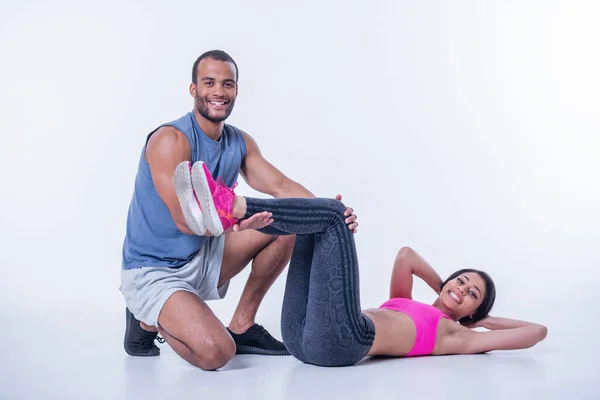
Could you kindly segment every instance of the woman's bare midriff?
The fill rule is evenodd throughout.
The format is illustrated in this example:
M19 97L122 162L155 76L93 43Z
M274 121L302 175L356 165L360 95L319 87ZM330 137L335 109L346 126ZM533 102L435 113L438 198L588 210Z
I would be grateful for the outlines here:
M375 326L375 338L374 343L368 355L402 356L410 352L415 343L416 333L416 329L414 323L410 317L404 313L387 309L370 309L361 311L372 320ZM433 355L446 354L448 341L442 339L455 333L461 329L465 329L454 321L442 318L439 322L436 334L436 344L432 353Z
M386 309L370 309L361 311L370 318L375 326L375 339L368 356L382 355L387 356L402 356L410 352L415 342L416 332L415 326L411 318L404 313Z

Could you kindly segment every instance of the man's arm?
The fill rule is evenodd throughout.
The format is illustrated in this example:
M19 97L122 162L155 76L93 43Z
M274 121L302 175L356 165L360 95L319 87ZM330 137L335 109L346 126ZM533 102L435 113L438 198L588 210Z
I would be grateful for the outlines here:
M246 144L246 156L241 167L241 173L244 179L252 189L272 196L276 198L286 198L295 197L299 198L316 197L310 191L298 183L292 180L285 175L263 157L257 144L251 136L242 131Z
M246 156L241 167L241 174L250 187L257 191L270 195L276 198L299 198L316 197L311 192L300 184L292 180L286 176L263 157L257 144L252 137L241 130L246 143ZM357 218L352 208L347 206L345 214L345 222L355 234L358 226ZM341 201L341 195L335 197Z
M177 228L183 233L192 235L194 234L188 227L184 218L178 198L175 191L174 182L174 176L177 165L184 161L191 161L191 151L189 143L185 135L173 127L162 127L152 135L147 144L145 154L146 160L149 164L152 178L159 196L166 205Z

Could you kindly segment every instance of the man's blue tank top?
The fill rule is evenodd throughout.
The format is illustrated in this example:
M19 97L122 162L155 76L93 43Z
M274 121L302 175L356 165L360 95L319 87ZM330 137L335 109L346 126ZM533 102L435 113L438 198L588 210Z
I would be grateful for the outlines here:
M129 269L153 266L176 267L182 266L193 258L208 238L194 235L187 235L178 230L166 206L159 196L153 182L148 164L145 159L146 144L142 149L135 181L134 190L127 217L126 234L122 251L122 269ZM230 188L237 180L242 162L246 155L245 141L240 131L233 126L225 124L221 137L217 142L206 136L196 121L193 111L174 121L161 125L147 136L146 143L152 134L162 126L173 126L184 134L190 142L192 163L202 160L212 172L213 177L221 177Z

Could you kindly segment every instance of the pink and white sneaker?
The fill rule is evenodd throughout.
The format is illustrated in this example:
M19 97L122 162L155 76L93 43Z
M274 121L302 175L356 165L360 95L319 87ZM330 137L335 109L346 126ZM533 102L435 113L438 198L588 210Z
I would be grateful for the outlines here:
M204 220L200 203L192 185L192 178L191 174L192 170L192 164L185 160L176 167L174 178L174 183L175 189L183 215L187 225L194 234L202 236L206 233L207 226Z
M216 180L214 180L210 171L202 161L197 161L192 168L192 180L193 188L198 196L202 209L202 213L208 229L214 236L218 236L239 221L232 215L233 202L235 198L235 194L233 190L237 185L237 183L231 188L227 187L221 177Z

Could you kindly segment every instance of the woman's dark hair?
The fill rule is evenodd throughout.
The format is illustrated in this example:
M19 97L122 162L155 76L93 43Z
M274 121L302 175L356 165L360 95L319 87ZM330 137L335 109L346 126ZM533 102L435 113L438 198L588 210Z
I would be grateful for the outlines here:
M495 284L489 275L482 271L474 269L462 269L455 272L451 275L443 282L441 287L443 288L448 282L465 273L476 273L485 281L485 295L482 303L473 314L473 317L469 316L461 318L458 322L462 325L466 325L473 324L487 317L494 304L496 295Z

